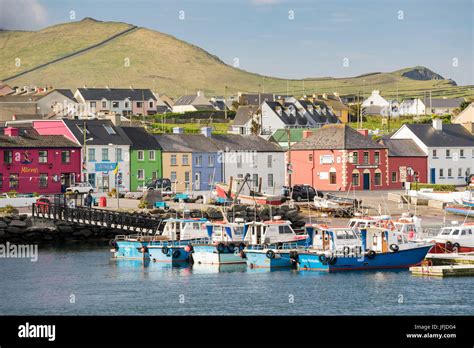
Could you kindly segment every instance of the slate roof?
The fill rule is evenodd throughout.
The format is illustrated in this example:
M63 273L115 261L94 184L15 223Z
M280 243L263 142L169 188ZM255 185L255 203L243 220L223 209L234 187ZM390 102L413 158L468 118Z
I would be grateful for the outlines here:
M173 105L174 106L185 105L189 105L193 103L194 101L198 96L195 94L193 95L184 95L178 98Z
M269 93L262 93L258 94L241 94L239 97L239 103L242 105L253 105L258 106L259 104L259 99L262 104L264 101L268 101L273 102L274 98L273 94Z
M74 101L75 102L77 102L76 98L74 97L74 93L69 89L54 89L54 90L60 93L66 97Z
M380 143L388 147L389 151L389 156L394 157L427 157L424 151L411 139L397 139L383 138Z
M235 118L233 124L235 126L241 126L245 125L248 121L252 119L252 117L257 110L259 108L255 105L246 105L242 106L239 106L237 110Z
M133 101L138 101L147 100L151 99L156 100L156 98L150 89L130 89L122 88L124 89L109 88L111 89L103 88L79 88L78 90L85 100L100 100L104 98L108 100L124 100L128 98Z
M284 151L278 145L268 141L259 136L255 135L248 135L226 134L217 134L212 136L212 140L220 150L225 151L248 151L271 152L280 152Z
M442 130L437 130L430 124L405 124L404 126L411 130L427 147L439 147L474 146L474 136L460 124L442 124Z
M131 150L150 150L161 149L160 145L153 134L151 134L146 130L142 127L120 127L125 133L130 140L132 144L131 145Z
M336 149L340 150L345 149L382 149L387 147L374 141L369 137L365 136L348 126L340 124L335 124L333 125L327 125L321 128L311 136L292 146L292 150L313 150Z
M10 136L4 135L4 126L0 130L0 147L7 148L33 148L31 147L40 148L70 148L72 147L77 148L81 146L69 139L64 136L60 135L40 135L32 128L19 128L19 136Z
M427 107L438 108L455 108L460 106L460 104L465 100L462 98L445 98L447 99L442 98L438 98L436 99L426 99L424 103Z
M154 136L157 141L161 147L165 152L216 152L220 149L216 145L211 139L202 134L160 134Z
M63 119L64 122L69 129L82 145L83 144L84 136L83 132L84 122L86 122L86 127L89 133L85 136L88 138L93 138L93 140L87 142L87 145L106 145L110 144L119 145L131 145L131 142L121 127L117 127L109 120L81 120ZM104 126L112 127L116 134L109 134Z

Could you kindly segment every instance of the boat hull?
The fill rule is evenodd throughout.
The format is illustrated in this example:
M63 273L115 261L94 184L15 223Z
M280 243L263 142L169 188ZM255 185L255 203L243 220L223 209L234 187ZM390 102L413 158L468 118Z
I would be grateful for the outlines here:
M290 257L289 251L274 250L275 256L274 258L269 258L266 253L266 250L245 250L246 258L246 262L248 267L255 268L290 268L294 267L294 263L292 261Z
M457 251L454 251L452 247L447 247L446 243L442 242L437 242L431 249L428 253L434 254L438 254L451 253L455 252L460 253L474 252L474 247L470 246L460 245L457 249Z
M148 248L149 259L154 262L161 262L178 263L189 262L190 254L185 248L185 246L181 245L168 245L170 246L162 245L153 245Z
M115 259L134 260L144 260L149 259L147 252L141 252L142 248L148 247L149 242L130 241L117 241L115 250L114 255Z
M185 250L186 245L173 245L161 242L157 243L141 241L117 241L114 256L116 259L149 261L160 262L189 262L189 252Z
M392 252L380 253L371 259L365 256L359 258L355 257L346 257L342 256L337 258L334 264L320 260L320 253L306 252L298 254L298 270L304 270L332 272L358 270L392 269L397 268L407 268L419 264L425 257L433 245L427 245L397 252Z
M193 245L193 260L194 264L220 265L229 264L243 264L246 262L241 256L239 251L232 251L227 248L223 251L218 251L216 245L210 244L208 245Z

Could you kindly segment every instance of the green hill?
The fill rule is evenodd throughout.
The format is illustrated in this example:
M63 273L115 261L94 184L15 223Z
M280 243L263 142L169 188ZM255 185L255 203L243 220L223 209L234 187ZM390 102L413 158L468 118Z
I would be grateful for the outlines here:
M454 81L445 79L423 67L408 68L390 73L373 73L351 78L312 78L304 79L304 92L302 80L289 80L259 75L231 67L206 51L166 34L144 28L133 29L132 25L114 22L102 22L87 18L82 21L60 24L36 32L0 31L0 80L5 79L38 66L98 44L105 40L126 30L132 30L111 40L106 43L6 81L10 86L34 85L52 85L57 88L75 88L83 86L148 87L173 96L191 93L201 88L209 95L224 95L224 86L228 86L227 94L238 92L257 92L259 84L264 86L266 92L286 94L287 86L290 94L297 95L337 91L341 94L358 93L364 90L366 95L373 89L379 89L385 97L422 96L424 91L432 90L432 95L457 96L472 95L472 86L455 86ZM21 58L21 66L15 67L15 58Z

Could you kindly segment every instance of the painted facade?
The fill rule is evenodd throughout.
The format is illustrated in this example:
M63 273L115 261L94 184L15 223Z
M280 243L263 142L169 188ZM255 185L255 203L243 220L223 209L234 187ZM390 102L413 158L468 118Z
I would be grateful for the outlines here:
M218 152L196 152L191 154L193 159L192 163L193 183L194 190L199 191L209 191L214 189L214 184L217 182L222 182L222 164L219 160L219 156Z
M157 149L131 149L130 154L130 171L131 175L130 180L130 191L134 192L143 190L143 187L148 181L162 177L162 157L161 150Z
M162 161L163 177L171 179L172 185L172 190L180 192L188 192L192 191L192 152L169 152L164 150L162 153Z

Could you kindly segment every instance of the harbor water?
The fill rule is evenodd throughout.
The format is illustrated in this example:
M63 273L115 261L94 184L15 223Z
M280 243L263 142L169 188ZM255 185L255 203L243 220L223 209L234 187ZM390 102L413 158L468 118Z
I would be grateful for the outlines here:
M351 272L329 274L320 272L288 270L272 271L248 268L244 265L212 266L194 266L184 265L177 267L162 263L152 263L145 265L140 261L113 260L108 247L81 246L72 248L40 248L37 262L32 262L28 259L0 259L0 314L5 315L474 315L474 279L469 277L438 278L412 276L408 270Z

